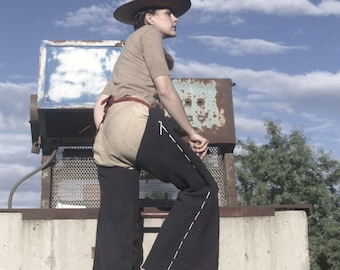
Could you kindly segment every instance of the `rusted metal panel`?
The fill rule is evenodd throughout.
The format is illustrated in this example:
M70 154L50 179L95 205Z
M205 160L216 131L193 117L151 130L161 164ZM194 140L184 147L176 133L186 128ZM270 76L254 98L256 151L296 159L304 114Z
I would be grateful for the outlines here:
M51 166L50 166L42 170L41 181L42 188L41 191L41 208L50 208L51 206L51 202L50 198L51 194L51 189L52 173L51 175L52 170ZM43 154L42 159L42 163L49 159L49 156L44 156Z
M227 194L228 202L228 206L237 206L237 200L236 179L236 172L234 159L234 155L231 153L225 153L224 157L225 167L225 175L226 173L225 181L225 185L224 187L226 191L224 192Z
M199 131L205 137L209 138L210 144L224 145L228 148L226 152L232 152L235 144L235 129L232 98L232 83L231 79L203 79L192 78L188 79L173 79L173 83L183 103L184 108L193 127Z

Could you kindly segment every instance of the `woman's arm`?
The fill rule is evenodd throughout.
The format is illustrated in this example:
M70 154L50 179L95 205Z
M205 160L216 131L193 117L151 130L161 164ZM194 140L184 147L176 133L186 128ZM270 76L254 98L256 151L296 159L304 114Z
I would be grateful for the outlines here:
M110 95L102 94L101 94L95 103L94 108L93 114L94 118L95 125L97 129L98 129L101 122L103 118L104 114L104 110L105 104L101 104L103 100L109 96Z
M209 141L205 138L200 135L194 130L189 121L184 109L181 101L173 85L169 76L159 76L154 79L154 81L159 98L161 102L170 115L185 132L188 136L190 146L194 152L196 152L199 157L202 158L206 155Z

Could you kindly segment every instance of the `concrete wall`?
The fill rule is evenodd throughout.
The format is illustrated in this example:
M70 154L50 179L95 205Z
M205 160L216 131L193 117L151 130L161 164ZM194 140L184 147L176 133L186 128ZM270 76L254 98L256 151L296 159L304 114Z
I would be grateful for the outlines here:
M23 211L0 211L0 270L6 270L90 270L93 262L93 248L95 244L96 219L94 211L90 218L79 217L79 213L86 210L68 210L66 215L59 211L55 214L35 214L28 214ZM221 228L220 247L220 270L309 270L307 223L307 215L305 210L288 210L286 211L275 211L273 215L243 216L245 215L221 216L220 224ZM157 233L145 233L143 245L145 254L147 254ZM161 225L163 218L145 218L144 227L157 227Z

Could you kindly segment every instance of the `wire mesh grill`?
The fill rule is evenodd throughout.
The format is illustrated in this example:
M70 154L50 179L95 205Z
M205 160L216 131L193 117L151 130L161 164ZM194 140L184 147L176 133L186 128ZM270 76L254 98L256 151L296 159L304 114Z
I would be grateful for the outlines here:
M97 178L97 171L95 163L92 157L92 147L72 146L70 147L59 147L56 157L55 163L52 167L51 196L51 208L58 208L77 207L82 208L98 208L100 203L100 193L99 184ZM178 192L177 188L172 184L162 182L143 170L140 176L140 190L139 194L141 207L155 207L165 210L171 208L177 196ZM219 147L209 147L210 154L205 157L204 162L208 169L215 179L219 188L219 206L227 206L227 196L225 186L225 169L223 159L223 155Z

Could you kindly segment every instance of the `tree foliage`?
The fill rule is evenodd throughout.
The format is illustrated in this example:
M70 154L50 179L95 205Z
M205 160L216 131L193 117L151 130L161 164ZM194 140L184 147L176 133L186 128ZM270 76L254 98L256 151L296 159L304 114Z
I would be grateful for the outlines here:
M238 141L239 153L235 155L239 201L241 205L300 204L312 204L314 212L308 219L309 225L309 238L311 269L316 270L326 269L333 270L340 269L340 214L339 205L340 161L332 160L329 153L322 148L314 149L308 144L308 139L304 134L302 129L295 128L289 135L283 134L279 122L268 120L265 123L267 130L266 138L268 142L262 145L257 144L250 138L246 142Z

